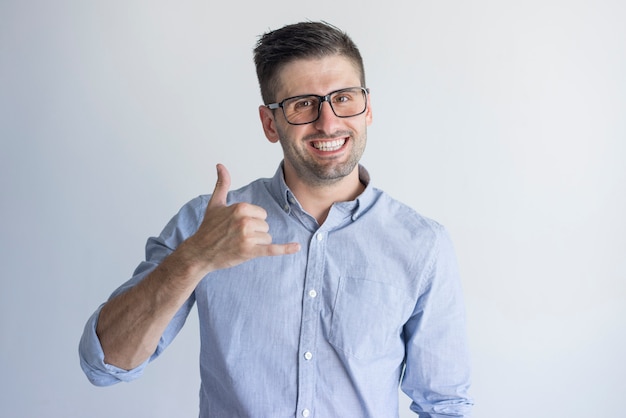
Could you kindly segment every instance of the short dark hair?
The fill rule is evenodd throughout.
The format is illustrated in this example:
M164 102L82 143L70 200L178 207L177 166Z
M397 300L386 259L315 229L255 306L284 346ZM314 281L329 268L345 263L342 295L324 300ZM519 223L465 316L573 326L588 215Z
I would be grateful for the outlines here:
M322 21L320 22L302 22L288 25L276 30L267 32L260 37L254 49L254 60L262 98L265 104L275 102L277 98L275 96L280 86L279 73L285 65L297 59L321 58L333 55L341 55L351 60L360 73L360 82L365 88L365 75L362 57L356 45L347 34L331 24Z

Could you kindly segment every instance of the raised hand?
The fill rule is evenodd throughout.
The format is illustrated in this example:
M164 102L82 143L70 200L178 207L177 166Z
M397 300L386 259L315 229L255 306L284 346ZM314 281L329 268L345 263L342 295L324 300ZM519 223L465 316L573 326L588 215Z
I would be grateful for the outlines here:
M299 243L274 244L269 233L269 226L266 221L267 213L262 207L247 203L239 203L227 206L227 196L231 182L229 173L225 166L217 164L217 180L215 188L207 207L204 218L197 232L186 241L185 246L194 259L206 272L231 267L257 257L286 255L295 253L301 249Z

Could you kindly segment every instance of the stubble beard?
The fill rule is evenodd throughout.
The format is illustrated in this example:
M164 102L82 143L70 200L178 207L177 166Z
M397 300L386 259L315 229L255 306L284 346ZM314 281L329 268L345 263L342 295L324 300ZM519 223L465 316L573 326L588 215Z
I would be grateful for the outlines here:
M317 134L307 136L301 140L307 143L315 139L330 139L348 136L350 144L350 153L347 159L341 162L331 158L325 161L320 161L316 160L293 145L294 141L289 139L279 129L279 140L282 146L285 160L292 166L297 175L300 180L311 186L316 187L326 186L334 184L351 174L359 162L364 151L367 137L365 130L360 137L355 138L353 131L345 131L337 132L330 136Z

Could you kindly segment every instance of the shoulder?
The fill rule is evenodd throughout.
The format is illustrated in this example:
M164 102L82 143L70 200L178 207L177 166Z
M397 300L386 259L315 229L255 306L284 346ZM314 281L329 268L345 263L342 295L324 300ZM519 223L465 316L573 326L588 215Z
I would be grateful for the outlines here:
M389 226L396 226L415 234L425 234L432 235L432 238L445 232L444 226L437 221L429 217L422 214L412 207L398 200L390 195L386 192L379 189L373 189L377 197L372 209L377 215L383 216L384 222Z
M272 179L260 178L252 182L239 188L229 191L227 197L227 202L229 205L242 202L250 202L268 194L268 185ZM212 193L200 195L189 201L182 207L181 212L190 215L194 214L202 218L212 196Z
M250 183L236 189L230 190L227 197L227 204L231 204L243 202L251 202L256 200L265 198L269 193L269 185L272 179L264 178L260 178ZM185 206L204 212L212 195L213 194L203 194L188 202Z

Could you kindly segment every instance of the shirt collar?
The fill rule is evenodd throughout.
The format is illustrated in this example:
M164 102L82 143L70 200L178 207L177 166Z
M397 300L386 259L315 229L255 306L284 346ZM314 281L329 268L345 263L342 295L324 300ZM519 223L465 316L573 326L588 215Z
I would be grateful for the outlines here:
M376 195L375 190L371 184L369 172L364 166L359 165L359 180L365 187L364 191L354 200L334 203L333 208L343 213L354 221L375 202ZM289 213L293 210L297 210L300 212L305 213L293 193L286 184L283 170L284 162L281 162L270 182L270 190L274 198L285 212Z

